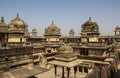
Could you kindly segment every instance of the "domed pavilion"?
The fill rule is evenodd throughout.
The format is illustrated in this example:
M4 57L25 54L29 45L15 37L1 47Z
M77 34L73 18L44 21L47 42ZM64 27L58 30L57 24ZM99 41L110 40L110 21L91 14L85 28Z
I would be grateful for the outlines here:
M51 42L52 40L52 42L57 41L59 41L59 39L61 35L60 28L59 30L58 26L55 25L53 21L52 20L52 24L50 24L46 29L45 27L45 32L44 36L46 37L47 41Z
M12 19L9 24L8 24L10 32L11 31L27 31L27 27L28 27L27 23L25 23L20 17L19 19L19 15L18 13L15 19L14 17L13 21Z
M83 36L87 35L85 36L99 36L100 35L99 31L99 27L97 23L92 20L90 16L88 20L88 21L83 24L82 23L81 29L82 27L81 31L81 35Z
M8 37L8 41L7 46L21 46L25 45L26 42L29 35L28 30L28 26L26 22L24 22L20 17L19 19L19 15L18 13L15 19L14 17L13 21L12 19L8 25L8 33L9 31Z
M100 34L99 32L99 28L98 24L91 19L91 17L89 17L89 18L83 25L82 23L81 30L81 34L80 32L81 36L81 39L82 43L88 44L86 43L90 42L98 42L98 38Z

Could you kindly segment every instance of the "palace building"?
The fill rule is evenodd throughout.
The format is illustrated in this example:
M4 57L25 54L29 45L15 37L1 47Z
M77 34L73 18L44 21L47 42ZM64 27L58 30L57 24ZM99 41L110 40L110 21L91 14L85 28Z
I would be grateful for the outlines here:
M46 75L44 78L50 78L50 76L53 78L113 78L115 73L119 70L120 52L120 45L119 47L120 41L120 27L117 26L115 29L115 35L107 35L109 36L100 35L99 28L99 24L98 26L97 22L93 21L91 17L83 24L81 26L80 36L75 36L75 30L71 28L69 32L68 30L69 36L62 36L61 31L61 30L52 20L52 22L45 30L43 37L36 34L41 30L38 30L34 28L33 29L31 33L28 30L28 26L26 22L22 20L19 16L19 14L17 14L17 16L7 24L5 23L4 18L5 17L1 17L0 28L0 78L4 78L7 73L7 77L12 78L39 78L43 78L42 74L46 73L53 70L54 71L47 74L49 74L51 74L48 76ZM24 67L22 69L18 68L20 67ZM27 64L28 66L24 68ZM22 72L22 71L26 71L27 72ZM54 74L55 75L51 75L52 74L50 73Z

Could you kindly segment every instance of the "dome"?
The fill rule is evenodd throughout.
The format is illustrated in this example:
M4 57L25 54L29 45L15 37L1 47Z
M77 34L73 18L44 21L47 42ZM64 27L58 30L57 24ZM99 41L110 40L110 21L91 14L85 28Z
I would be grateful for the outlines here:
M31 31L33 32L37 32L37 30L35 28Z
M73 29L70 29L69 34L74 34L75 33Z
M53 21L52 20L52 24L45 29L45 35L60 35L60 29L55 25Z
M9 26L9 28L22 28L23 29L28 26L24 21L20 19L18 14L17 13L17 17L10 21Z
M120 31L120 27L118 25L115 29L115 31Z
M64 44L64 45L60 47L59 51L61 52L59 53L73 53L73 49L70 45L66 44Z
M95 32L99 32L99 27L96 22L94 22L91 18L90 16L89 19L89 20L82 25L82 31Z
M94 26L98 26L97 23L92 20L90 16L89 19L89 20L82 25L86 26L90 26L93 25Z

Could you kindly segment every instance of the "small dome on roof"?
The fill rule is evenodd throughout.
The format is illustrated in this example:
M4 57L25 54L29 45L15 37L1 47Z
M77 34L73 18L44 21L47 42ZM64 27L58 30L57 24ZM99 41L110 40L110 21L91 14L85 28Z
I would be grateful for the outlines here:
M75 33L73 29L70 29L69 34L74 34Z
M60 35L60 29L55 25L53 21L51 22L53 23L49 25L45 30L45 35Z
M120 27L118 25L115 29L115 31L120 31Z
M59 53L73 53L73 49L70 45L66 44L64 44L64 45L60 47L59 51L61 52Z
M32 32L36 32L38 31L34 28L33 30L32 28Z

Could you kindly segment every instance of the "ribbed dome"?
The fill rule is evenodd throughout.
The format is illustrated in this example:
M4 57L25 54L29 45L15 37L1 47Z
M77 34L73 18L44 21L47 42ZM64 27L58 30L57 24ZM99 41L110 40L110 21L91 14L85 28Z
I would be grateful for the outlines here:
M89 19L89 20L82 25L82 31L89 32L99 32L99 27L96 22L94 22L91 18L90 16Z
M90 16L89 19L89 20L82 25L85 26L97 26L98 27L97 23L92 20Z
M48 26L45 30L45 35L60 35L60 29L55 25L53 21L52 20L52 24Z
M27 25L24 21L20 19L18 14L17 13L17 17L10 21L9 26L9 28L14 27L12 28L16 27L14 28L20 28L25 29L23 28L27 27Z
M66 44L64 44L64 45L60 47L59 51L61 52L59 53L73 53L73 49L70 45Z

